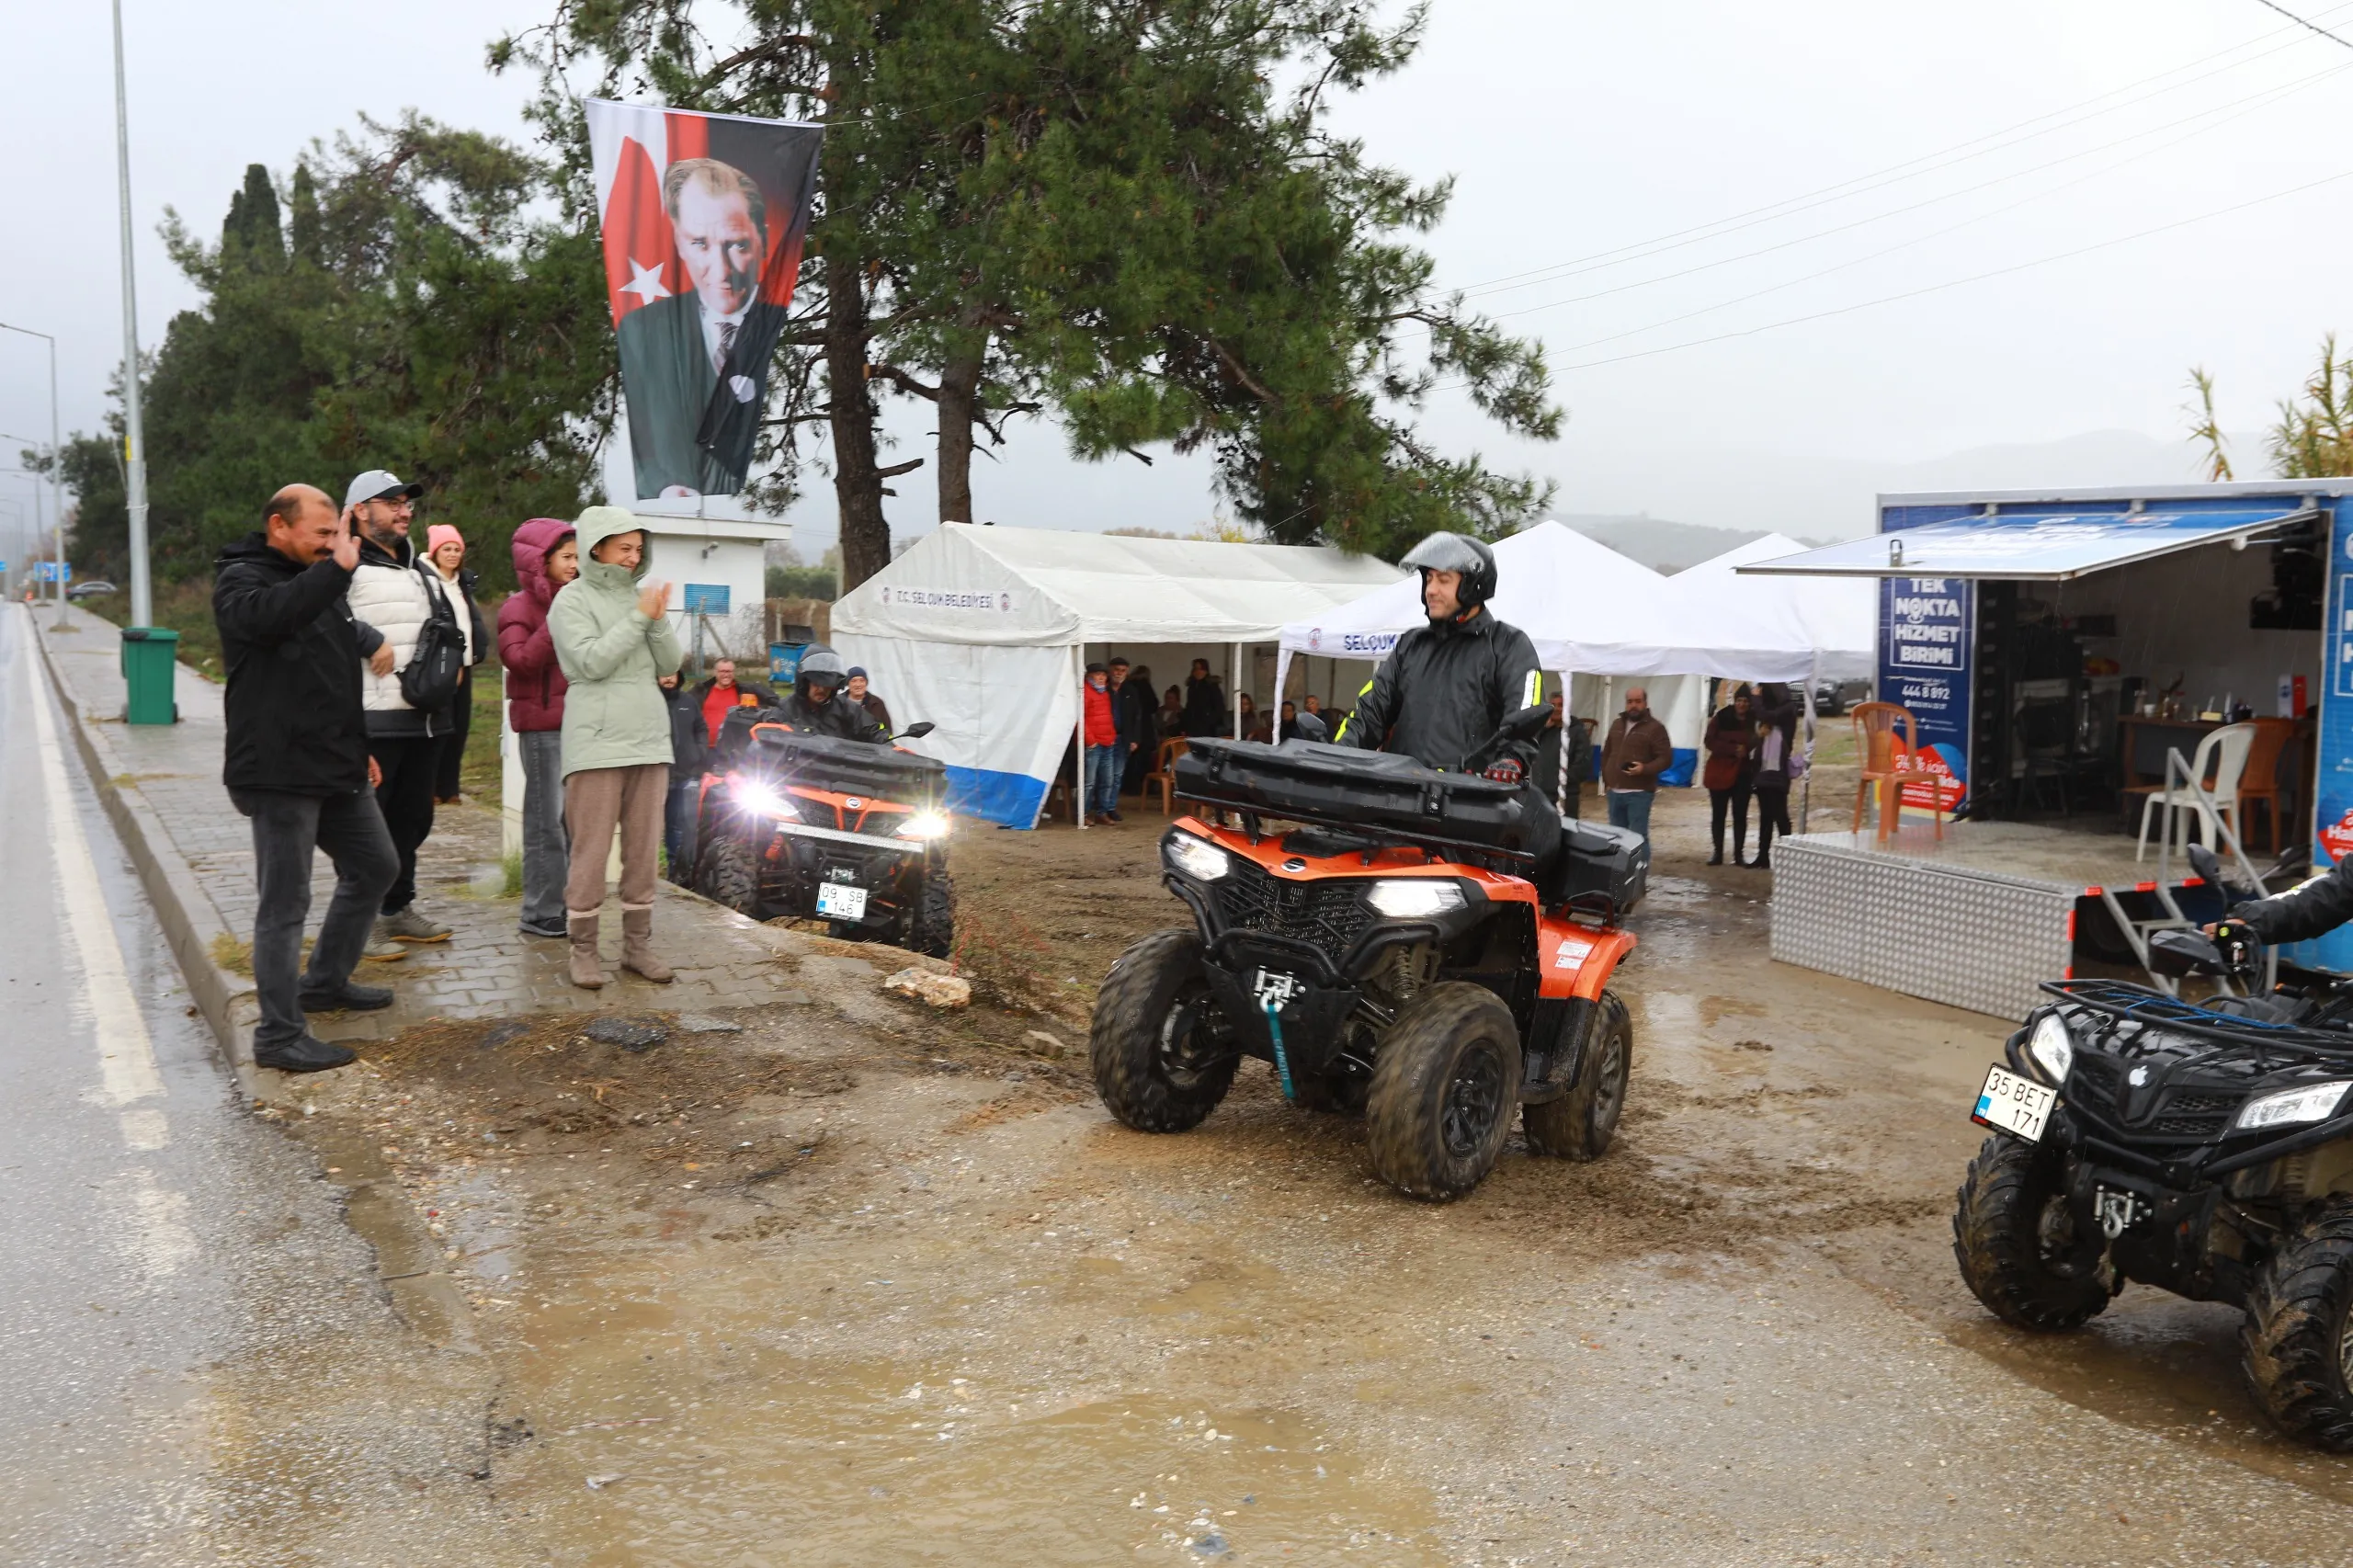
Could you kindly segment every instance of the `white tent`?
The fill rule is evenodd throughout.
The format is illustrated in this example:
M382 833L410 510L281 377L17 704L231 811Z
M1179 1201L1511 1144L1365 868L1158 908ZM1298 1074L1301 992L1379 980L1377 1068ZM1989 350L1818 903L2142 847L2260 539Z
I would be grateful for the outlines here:
M1709 628L1711 637L1734 647L1802 650L1812 655L1811 678L1839 680L1871 677L1876 668L1878 589L1875 581L1864 579L1741 574L1737 569L1751 562L1777 559L1799 552L1804 547L1780 534L1767 534L1667 578L1667 593L1679 624ZM1796 680L1776 658L1772 673L1760 666L1741 678Z
M1653 710L1667 727L1677 754L1668 781L1688 783L1706 721L1705 677L1806 685L1817 676L1869 676L1875 654L1876 602L1870 586L1813 578L1773 578L1737 574L1739 564L1791 553L1798 546L1779 535L1768 536L1667 578L1575 531L1548 520L1496 543L1499 582L1493 612L1529 635L1543 669L1605 683L1597 690L1584 678L1576 683L1574 712L1607 715L1625 677L1646 677ZM1416 576L1377 590L1328 615L1296 619L1281 630L1284 660L1300 653L1379 659L1405 631L1425 623ZM1859 586L1861 594L1827 591Z
M938 727L914 747L948 763L953 809L1018 827L1033 826L1076 725L1086 645L1103 643L1133 658L1156 646L1177 645L1182 657L1228 653L1228 700L1233 697L1242 645L1274 641L1285 619L1337 608L1399 577L1392 566L1331 549L1146 539L1056 530L949 524L926 537L832 608L834 643L847 663L862 665L901 724L926 719Z

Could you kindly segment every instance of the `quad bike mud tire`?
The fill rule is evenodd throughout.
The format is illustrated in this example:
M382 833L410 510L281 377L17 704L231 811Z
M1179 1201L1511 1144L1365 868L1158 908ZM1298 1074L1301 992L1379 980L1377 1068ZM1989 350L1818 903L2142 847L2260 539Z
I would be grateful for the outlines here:
M1097 994L1090 1033L1090 1059L1099 1096L1114 1118L1128 1127L1148 1132L1182 1132L1198 1125L1223 1099L1240 1060L1232 1025L1219 1008L1209 988L1199 936L1188 927L1149 934L1121 954Z
M1435 1201L1449 1201L1472 1190L1493 1166L1507 1137L1520 1088L1521 1046L1509 1007L1493 992L1477 984L1451 982L1431 986L1405 1006L1381 1042L1367 1101L1368 1143L1377 1175L1403 1193Z
M2242 1339L2242 1371L2251 1392L2267 1419L2289 1438L2333 1452L2353 1451L2353 1201L2339 1199L2318 1212L2267 1261L2249 1293Z
M926 872L922 885L908 945L912 950L938 960L951 957L954 946L955 894L952 880L945 868L936 868Z
M1613 992L1602 993L1576 1082L1560 1098L1522 1108L1523 1130L1531 1153L1581 1161L1597 1160L1608 1148L1625 1103L1633 1044L1631 1023L1624 1004Z
M2097 1238L2078 1239L2062 1183L2062 1164L2055 1153L1998 1132L1985 1141L1960 1188L1953 1223L1954 1251L1963 1280L1984 1306L2014 1327L2039 1332L2075 1330L2105 1308L2121 1283L2104 1260Z
M694 891L740 914L756 917L758 868L756 855L751 843L740 835L722 832L705 842L695 864Z

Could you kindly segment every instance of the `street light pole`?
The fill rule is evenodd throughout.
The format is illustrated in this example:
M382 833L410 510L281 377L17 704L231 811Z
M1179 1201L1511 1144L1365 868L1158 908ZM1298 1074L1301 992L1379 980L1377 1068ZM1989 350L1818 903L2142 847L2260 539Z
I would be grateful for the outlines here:
M6 469L0 472L8 475L24 477L31 484L34 497L32 535L25 549L18 556L19 562L28 571L38 553L38 538L41 524L41 476L23 470ZM28 438L0 431L0 440L24 440ZM23 510L20 503L5 503L17 508L21 521Z
M128 144L127 103L120 0L112 0L114 35L125 350L125 462L131 602L130 620L132 627L146 628L153 624L147 540L147 496L141 407L139 347L136 320L133 233Z
M52 428L50 446L49 472L53 516L56 520L52 540L54 556L58 568L58 612L61 623L64 614L64 560L62 494L62 449L59 438L60 422L56 378L56 340L52 335L0 321L0 332L10 332L43 340L48 347ZM7 438L26 439L19 436Z

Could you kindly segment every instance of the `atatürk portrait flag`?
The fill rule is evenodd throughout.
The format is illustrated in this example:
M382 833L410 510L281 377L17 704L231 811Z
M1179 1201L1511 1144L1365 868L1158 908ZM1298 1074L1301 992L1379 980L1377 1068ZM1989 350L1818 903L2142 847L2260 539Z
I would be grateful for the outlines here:
M791 301L811 209L822 127L590 100L585 104L609 298L619 345L638 499L735 494L745 484L765 403L768 366Z

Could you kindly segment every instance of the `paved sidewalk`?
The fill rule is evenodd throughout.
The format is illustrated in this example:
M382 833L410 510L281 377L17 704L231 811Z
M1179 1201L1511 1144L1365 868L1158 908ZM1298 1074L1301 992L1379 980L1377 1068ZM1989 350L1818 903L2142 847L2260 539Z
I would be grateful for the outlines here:
M610 982L600 993L574 989L564 978L565 943L525 937L517 930L519 899L505 895L496 812L470 805L438 810L435 830L418 856L419 906L454 930L449 942L413 946L405 961L361 964L358 980L394 986L400 1000L385 1012L314 1017L313 1030L326 1039L381 1039L427 1018L502 1017L540 1012L699 1011L803 1001L790 957L809 949L792 932L765 926L664 883L654 917L657 949L678 971L676 984L657 986L615 970L620 946L618 904L608 904L604 946ZM256 1015L246 962L256 903L250 829L220 782L223 744L222 690L182 665L176 689L181 722L170 727L125 725L118 630L89 613L71 608L63 631L46 608L37 618L49 668L74 721L75 742L128 847L202 1009L241 1074L251 1078L251 1026ZM319 857L310 928L314 933L333 886L332 869Z

